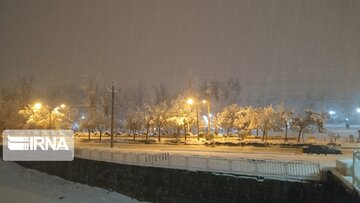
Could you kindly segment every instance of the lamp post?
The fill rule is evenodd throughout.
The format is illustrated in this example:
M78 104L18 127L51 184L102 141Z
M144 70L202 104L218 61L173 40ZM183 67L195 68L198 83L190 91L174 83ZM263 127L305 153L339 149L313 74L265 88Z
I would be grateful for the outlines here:
M114 103L115 91L116 93L115 89L114 82L112 82L111 93L112 96L111 99L112 102L110 103L112 104L111 107L111 116L110 133L111 134L110 147L113 148L114 146L114 136L113 132L114 124Z
M199 127L199 104L200 104L199 102L195 102L193 99L189 98L187 101L187 104L191 106L191 105L195 105L196 111L196 121L197 131L198 139L199 141L199 136L200 132ZM203 105L204 104L207 104L208 108L208 133L209 135L210 123L210 102L209 102L206 100L202 100Z
M208 122L208 126L207 135L210 135L211 131L210 132L211 128L211 114L210 107L211 109L210 102L210 98L209 96L207 100L203 100L203 103L206 104L207 104L207 112L208 110L207 114Z

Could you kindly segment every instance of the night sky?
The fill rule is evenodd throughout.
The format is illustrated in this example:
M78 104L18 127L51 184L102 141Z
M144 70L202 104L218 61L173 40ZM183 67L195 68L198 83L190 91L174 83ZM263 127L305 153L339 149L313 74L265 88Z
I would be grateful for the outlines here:
M213 79L226 79L230 77L239 77L243 90L242 94L248 97L255 97L264 93L284 95L302 94L309 89L344 93L358 91L360 71L360 0L236 0L232 1L188 0L160 0L138 1L134 0L76 1L45 0L9 1L0 0L0 84L4 85L24 75L34 75L38 86L56 85L66 83L82 84L88 75L96 75L100 83L109 84L114 80L118 86L127 87L136 85L140 81L149 86L162 82L175 89L186 86L186 80L190 75L194 80Z

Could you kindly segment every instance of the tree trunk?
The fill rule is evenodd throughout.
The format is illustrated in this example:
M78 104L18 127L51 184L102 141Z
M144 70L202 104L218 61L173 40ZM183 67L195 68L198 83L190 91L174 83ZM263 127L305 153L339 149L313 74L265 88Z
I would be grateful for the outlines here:
M297 139L298 143L300 143L300 139L301 135L303 129L301 128L300 128L298 136L298 141Z
M159 143L161 139L160 137L161 133L161 128L162 127L158 126L158 139Z
M146 140L148 140L149 130L149 126L147 129L146 136Z
M184 128L184 132L185 142L187 139L187 131L185 126Z
M90 137L91 132L92 131L88 130L88 140L92 139Z
M268 132L266 128L264 132L265 136L265 142L267 142L268 136Z
M99 138L100 142L102 139L102 130L99 130L100 135Z
M133 130L133 139L135 142L135 136L136 130Z
M287 139L288 131L288 125L286 121L285 123L285 128L286 128L285 132L285 136L284 141L287 142L288 138Z
M262 130L262 141L265 141L265 130Z

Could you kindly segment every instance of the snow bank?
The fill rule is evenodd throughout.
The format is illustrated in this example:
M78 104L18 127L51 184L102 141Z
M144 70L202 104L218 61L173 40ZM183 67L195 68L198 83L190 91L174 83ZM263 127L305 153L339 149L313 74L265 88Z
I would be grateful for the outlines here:
M85 203L115 202L130 203L138 201L115 192L112 192L102 189L68 181L61 178L36 171L37 170L26 169L12 162L5 162L0 159L0 190L1 202L13 203L27 203L31 202L44 203L54 202L69 203L74 203L87 202Z

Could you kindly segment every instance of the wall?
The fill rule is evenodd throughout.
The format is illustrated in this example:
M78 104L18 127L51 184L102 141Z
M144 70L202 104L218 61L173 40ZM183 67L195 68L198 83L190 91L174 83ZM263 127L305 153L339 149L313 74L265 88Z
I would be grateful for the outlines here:
M218 175L208 172L198 172L174 169L159 168L125 165L75 158L74 162L17 162L22 166L35 169L73 181L99 187L111 189L123 194L139 200L153 202L238 202L249 203L262 202L277 203L288 202L295 203L299 202L314 203L345 203L356 203L360 202L358 197L345 190L342 186L338 184L334 177L330 176L327 182L323 183L319 182L291 182L271 180L256 180L252 178Z

